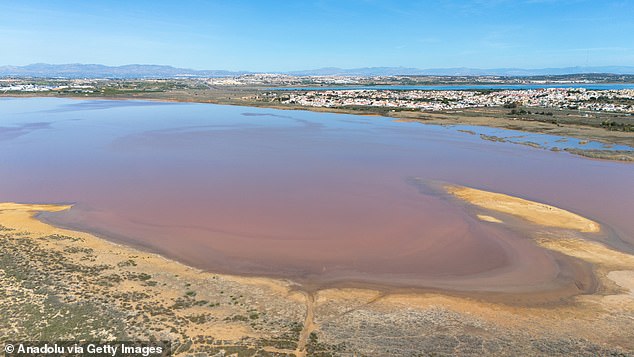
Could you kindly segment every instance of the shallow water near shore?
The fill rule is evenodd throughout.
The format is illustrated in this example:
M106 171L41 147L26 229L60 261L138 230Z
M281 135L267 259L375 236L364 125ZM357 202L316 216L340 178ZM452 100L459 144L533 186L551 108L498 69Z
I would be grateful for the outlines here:
M470 134L437 126L395 122L387 118L199 104L132 101L86 101L46 98L4 100L0 104L0 201L51 203L72 202L76 205L69 211L41 215L44 220L66 227L95 232L107 238L152 250L204 269L227 273L274 276L324 284L350 281L376 283L400 282L406 285L468 290L511 291L552 286L562 271L560 258L535 245L522 231L475 220L472 211L433 190L411 184L414 177L419 182L447 182L499 192L557 206L595 220L605 227L601 235L589 235L585 238L601 240L621 250L631 250L634 243L634 223L630 218L634 205L634 164L592 160L508 143L490 142Z
M488 140L501 141L532 146L555 151L557 150L576 149L588 150L625 151L634 151L634 147L626 145L608 144L600 142L560 136L537 133L531 133L514 130L478 126L462 125L453 125L447 127L449 128L487 138Z

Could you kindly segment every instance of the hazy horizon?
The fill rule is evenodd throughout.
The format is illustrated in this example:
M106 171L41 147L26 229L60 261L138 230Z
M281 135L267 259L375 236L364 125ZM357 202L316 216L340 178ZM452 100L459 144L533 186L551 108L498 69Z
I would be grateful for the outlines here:
M464 67L450 68L431 68L383 67L343 68L332 67L307 69L296 71L252 71L248 70L232 71L220 68L213 68L202 70L197 70L157 64L130 64L119 66L108 66L100 64L83 64L79 63L59 64L37 63L24 66L0 65L0 77L63 77L67 78L88 77L92 78L103 77L126 78L170 78L188 76L201 77L217 77L259 74L270 74L294 76L334 76L341 77L410 76L435 76L448 77L463 76L474 77L487 76L520 77L581 76L589 75L630 76L634 75L634 66L573 67L528 69L524 68L489 68L485 69Z

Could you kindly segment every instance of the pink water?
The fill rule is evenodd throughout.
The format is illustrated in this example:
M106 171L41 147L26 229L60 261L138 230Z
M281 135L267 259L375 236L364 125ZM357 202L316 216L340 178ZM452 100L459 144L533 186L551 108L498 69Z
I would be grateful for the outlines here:
M474 210L440 193L438 182L461 184L547 203L593 218L607 227L601 239L617 249L631 251L634 243L634 165L588 159L505 143L492 143L447 127L395 122L385 118L197 104L37 99L0 100L0 201L76 203L70 212L42 215L43 219L58 225L94 232L110 239L158 252L204 269L229 273L274 276L320 283L349 281L398 282L419 286L499 290L530 286L549 286L562 276L561 262L548 251L538 248L520 231L474 219Z

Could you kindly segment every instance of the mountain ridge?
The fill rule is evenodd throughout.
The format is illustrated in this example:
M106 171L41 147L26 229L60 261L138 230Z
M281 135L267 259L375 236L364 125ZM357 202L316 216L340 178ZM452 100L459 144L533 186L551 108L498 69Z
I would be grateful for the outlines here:
M614 74L634 74L634 66L587 66L552 68L526 69L518 68L501 68L483 69L466 67L421 69L408 67L365 67L345 69L336 67L328 67L306 70L261 72L249 71L209 70L200 70L181 68L165 65L139 64L131 64L119 66L110 66L99 64L82 64L78 63L60 64L35 63L23 66L14 66L10 65L0 66L0 77L22 76L27 77L97 78L175 78L198 77L225 77L260 73L283 74L295 76L358 76L362 77L383 76L412 76L416 75L425 76L507 76L511 77L597 73Z

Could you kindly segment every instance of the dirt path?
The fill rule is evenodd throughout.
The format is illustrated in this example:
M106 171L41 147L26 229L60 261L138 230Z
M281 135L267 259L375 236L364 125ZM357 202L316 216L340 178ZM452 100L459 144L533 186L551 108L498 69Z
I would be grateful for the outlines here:
M297 349L294 354L298 357L306 357L306 348L308 340L310 333L314 331L317 327L314 321L314 297L311 293L307 292L303 292L306 300L306 315L303 328L300 334Z

